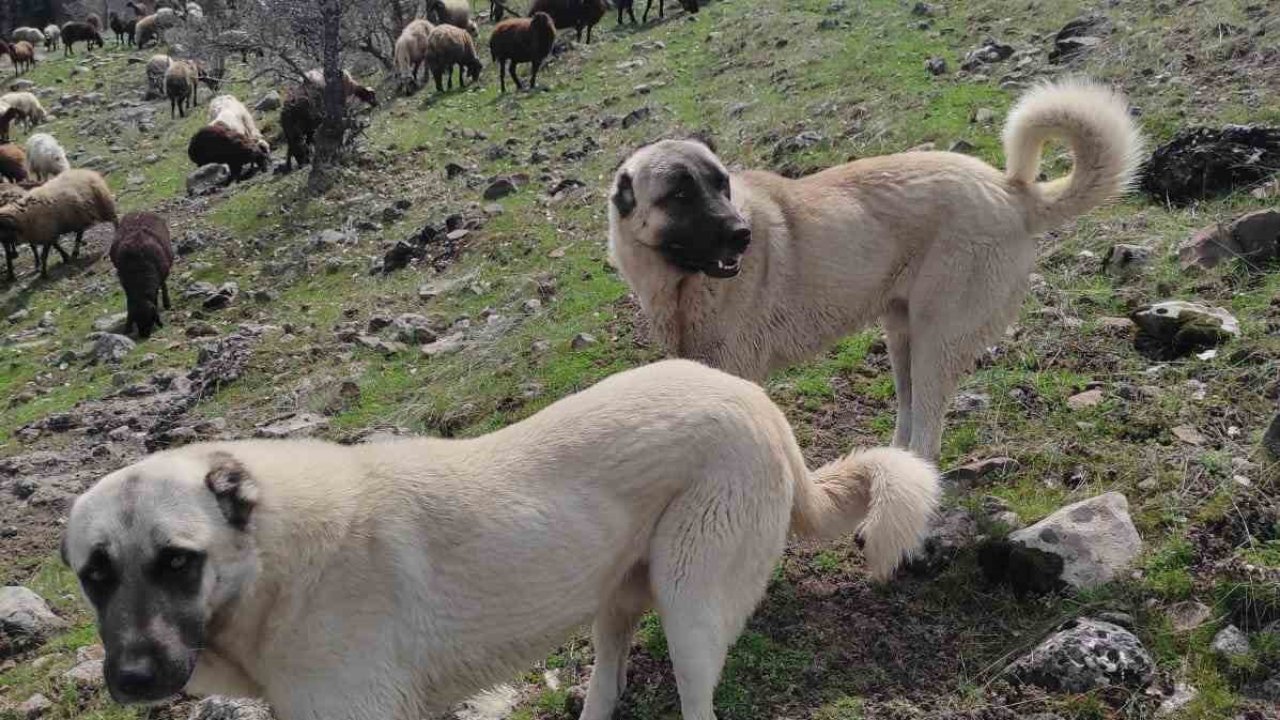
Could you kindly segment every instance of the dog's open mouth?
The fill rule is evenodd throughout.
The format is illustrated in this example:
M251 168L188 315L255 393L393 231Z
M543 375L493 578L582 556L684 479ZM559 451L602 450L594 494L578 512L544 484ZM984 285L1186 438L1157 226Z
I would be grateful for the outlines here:
M710 262L703 268L703 272L711 277L723 279L727 278L731 278L739 274L741 270L741 256L740 255L727 259L721 259Z

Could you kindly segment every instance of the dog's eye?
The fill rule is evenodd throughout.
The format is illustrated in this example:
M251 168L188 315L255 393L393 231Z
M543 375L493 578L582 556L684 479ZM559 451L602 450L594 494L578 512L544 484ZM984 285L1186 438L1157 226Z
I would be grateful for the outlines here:
M88 582L95 584L100 584L105 582L111 576L107 569L100 567L94 567L86 570L83 575L83 579Z
M161 571L175 574L187 572L197 565L200 559L199 553L189 550L177 548L167 548L158 559L157 565Z

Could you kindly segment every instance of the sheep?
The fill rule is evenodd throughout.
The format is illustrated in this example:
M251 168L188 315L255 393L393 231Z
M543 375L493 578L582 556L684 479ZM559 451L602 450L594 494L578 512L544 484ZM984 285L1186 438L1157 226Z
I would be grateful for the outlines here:
M26 159L25 152L18 145L10 143L0 144L0 177L10 182L17 183L26 181L28 176L25 163Z
M210 124L220 124L235 132L243 135L251 140L261 148L264 153L270 153L270 147L257 126L253 116L244 104L232 95L220 95L210 101L208 111Z
M128 0L125 6L133 11L135 20L151 14L151 13L147 6L134 0Z
M147 86L147 99L164 96L164 81L165 75L173 61L168 55L156 54L149 59L145 67Z
M251 168L250 175L254 169L265 170L269 162L269 155L260 144L247 136L219 123L215 123L204 126L194 134L188 146L188 157L198 167L213 163L229 166L231 181L240 180L242 172L246 166Z
M114 11L109 12L109 26L115 35L116 41L118 47L127 44L131 46L135 43L136 18L123 18Z
M159 7L155 13L157 26L162 29L166 29L178 25L181 19L174 9L167 7Z
M34 47L45 43L45 35L37 28L24 26L15 29L12 33L12 38L15 43L25 41Z
M185 110L198 103L198 72L193 63L183 60L175 60L170 66L164 76L165 95L169 99L171 107L171 119L176 115L185 118Z
M22 200L0 209L0 243L6 246L9 277L14 278L13 265L14 254L7 251L25 243L30 247L41 276L47 275L47 263L50 247L57 249L64 263L77 256L85 230L100 222L117 223L115 202L102 176L92 170L74 169L65 172L27 194ZM68 233L76 233L75 245L70 256L58 245L58 237Z
M30 92L22 91L6 93L0 96L0 104L18 110L17 118L22 120L24 128L28 130L32 127L44 122L47 118L47 113L37 97Z
M320 105L319 90L309 84L304 85L292 85L286 89L282 105L280 120L287 145L287 151L284 172L292 171L295 158L300 166L309 162L311 145L313 144L315 131L320 123L320 114L318 109Z
M372 87L360 85L348 71L344 70L343 75L344 92L347 98L355 96L368 105L374 107L378 105L375 91ZM324 89L325 77L322 69L317 68L306 72L305 77L306 82L318 88Z
M505 92L505 73L508 69L518 89L524 89L516 73L517 63L528 62L532 65L530 89L536 86L536 76L540 65L549 56L556 37L554 22L548 14L540 12L530 18L519 18L504 20L494 28L489 41L492 59L498 64L501 92Z
M51 24L44 28L45 40L45 45L46 51L57 50L61 34L60 28L57 25Z
M0 103L0 143L7 143L10 139L10 128L12 121L21 116L21 110Z
M233 29L219 33L214 42L214 46L225 52L237 52L241 55L242 61L247 63L248 54L252 52L259 57L264 57L264 52L261 48L250 36L247 31Z
M444 91L441 80L442 74L448 76L448 85L451 90L454 65L458 67L460 87L465 88L467 73L474 82L479 79L482 65L477 55L474 40L466 31L452 25L439 25L433 30L428 39L426 64L432 75L438 92Z
M471 19L470 6L466 0L428 0L425 13L428 20L434 23L452 25L470 33L475 26Z
M29 137L26 144L27 166L33 176L41 182L65 172L70 168L64 149L52 135L45 133L36 133Z
M402 79L406 77L416 86L418 80L418 72L424 63L426 58L428 39L434 27L428 20L416 19L406 25L395 43L394 52L395 67Z
M95 44L102 48L105 44L99 30L88 23L72 21L64 24L61 31L64 52L64 56L72 56L74 43L83 41L86 45L87 50L91 51Z
M697 14L699 10L698 0L679 0L679 4L690 14ZM653 0L646 0L646 6L642 16L642 22L647 22L647 20ZM665 0L659 0L659 18L665 17Z
M11 54L11 46L6 42L2 39L0 39L0 56L7 56Z
M530 17L538 12L544 12L551 16L557 29L576 28L576 39L581 43L584 27L587 32L587 44L590 44L592 30L607 11L604 0L533 0L529 13Z
M116 270L117 277L125 293L127 315L125 330L135 329L141 339L149 338L154 328L163 326L159 310L161 298L165 310L171 309L167 280L174 259L169 226L162 216L147 212L134 212L121 217L108 255Z
M33 69L36 63L34 46L26 41L19 41L10 46L9 54L17 74L22 74L24 64L27 70Z
M83 21L101 33L103 26L101 17L95 13L88 13Z
M135 26L135 40L136 44L139 49L145 48L147 44L153 41L158 45L163 38L162 33L162 27L158 22L157 15L153 14L138 19Z

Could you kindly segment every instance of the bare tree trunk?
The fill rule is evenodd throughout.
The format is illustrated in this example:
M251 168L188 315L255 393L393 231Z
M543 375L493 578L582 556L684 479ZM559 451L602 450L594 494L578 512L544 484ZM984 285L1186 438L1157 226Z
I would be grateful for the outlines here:
M345 127L345 89L343 78L341 47L341 23L344 0L318 0L321 19L321 35L322 65L326 82L323 92L322 121L316 137L316 153L308 183L311 191L318 194L324 192L332 185L339 158Z
M390 4L395 22L396 26L397 32L405 27L408 21L401 0L391 0Z

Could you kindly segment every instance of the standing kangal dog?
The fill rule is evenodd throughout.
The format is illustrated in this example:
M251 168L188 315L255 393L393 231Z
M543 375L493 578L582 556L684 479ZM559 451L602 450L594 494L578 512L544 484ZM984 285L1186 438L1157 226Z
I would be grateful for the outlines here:
M860 531L871 571L883 578L917 545L937 501L937 476L930 464L895 448L859 452L808 473L786 419L758 386L688 361L668 361L619 374L501 431L470 440L419 439L349 447L313 441L253 441L199 444L157 454L105 477L75 502L62 550L97 613L106 653L105 678L114 698L128 702L157 701L178 691L263 697L282 720L414 720L521 672L592 618L595 665L582 719L609 720L623 690L631 633L641 613L656 606L665 628L685 720L713 720L712 695L728 648L761 597L789 532L822 539Z
M960 376L1017 313L1036 257L1036 234L1083 213L1126 189L1135 173L1143 143L1122 98L1105 88L1074 81L1043 86L1028 93L1011 112L1003 135L1009 170L1003 173L977 159L954 153L922 152L867 158L792 181L760 170L730 174L709 147L694 141L663 141L642 148L622 164L615 177L610 204L610 256L637 295L659 341L674 355L695 359L758 382L771 371L812 357L845 335L880 319L884 324L898 398L898 417L893 443L932 460L938 457L944 411ZM1069 178L1036 183L1043 144L1055 136L1067 140L1076 164Z

